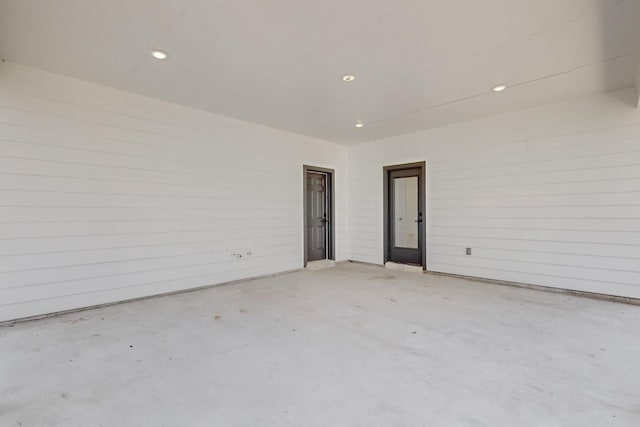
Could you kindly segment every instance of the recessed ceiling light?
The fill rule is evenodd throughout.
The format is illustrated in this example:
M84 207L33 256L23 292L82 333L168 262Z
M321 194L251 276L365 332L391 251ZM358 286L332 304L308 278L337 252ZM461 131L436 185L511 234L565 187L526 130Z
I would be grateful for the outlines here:
M497 85L493 87L492 86L492 91L496 92L500 92L506 89L507 88L506 85L504 85L500 84L502 85Z
M342 80L346 82L351 82L355 80L355 76L351 74L347 74L342 76Z
M354 126L357 128L361 128L365 125L361 122L356 122Z
M168 58L168 54L166 52L159 50L153 50L151 53L152 56L156 59L163 60Z

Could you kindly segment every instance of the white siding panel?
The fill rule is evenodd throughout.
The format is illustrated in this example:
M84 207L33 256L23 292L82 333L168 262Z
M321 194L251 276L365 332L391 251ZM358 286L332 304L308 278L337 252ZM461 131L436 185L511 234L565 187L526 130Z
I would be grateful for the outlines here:
M419 161L427 161L427 263L429 269L435 271L640 298L640 114L634 106L634 90L628 89L468 122L355 146L349 152L350 232L350 259L381 264L383 260L382 166ZM465 256L465 247L472 247L472 256Z
M302 165L307 164L336 169L336 258L347 259L347 179L345 147L231 119L11 64L0 64L0 321L185 289L300 268L303 262L302 194ZM244 254L239 260L231 254Z

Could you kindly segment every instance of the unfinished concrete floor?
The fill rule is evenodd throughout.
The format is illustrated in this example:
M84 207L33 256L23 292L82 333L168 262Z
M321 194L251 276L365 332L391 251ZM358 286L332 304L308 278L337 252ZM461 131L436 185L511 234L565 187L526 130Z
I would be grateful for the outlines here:
M5 426L370 426L640 426L640 307L437 276L408 273L355 264L344 264L325 270L305 271L178 295L124 304L0 328L0 425Z

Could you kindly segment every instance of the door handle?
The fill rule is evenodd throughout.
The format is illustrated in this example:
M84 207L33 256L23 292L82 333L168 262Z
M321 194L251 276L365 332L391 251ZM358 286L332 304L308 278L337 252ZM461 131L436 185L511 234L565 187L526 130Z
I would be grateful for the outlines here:
M424 221L422 219L418 219L418 220L413 221L417 223L421 223Z

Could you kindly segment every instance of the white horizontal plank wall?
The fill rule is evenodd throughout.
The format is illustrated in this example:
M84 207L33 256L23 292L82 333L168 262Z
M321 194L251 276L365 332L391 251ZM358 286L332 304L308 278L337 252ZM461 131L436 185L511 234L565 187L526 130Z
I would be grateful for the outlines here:
M346 259L346 171L347 151L345 147L239 121L4 62L0 67L0 321L185 289L296 269L303 267L302 164L336 169L336 258Z
M427 269L434 271L638 298L640 294L640 111L634 108L634 91L630 89L497 116L355 146L349 152L350 236L350 259L379 264L383 263L383 166L418 161L427 161ZM465 256L465 247L472 247L472 256Z

